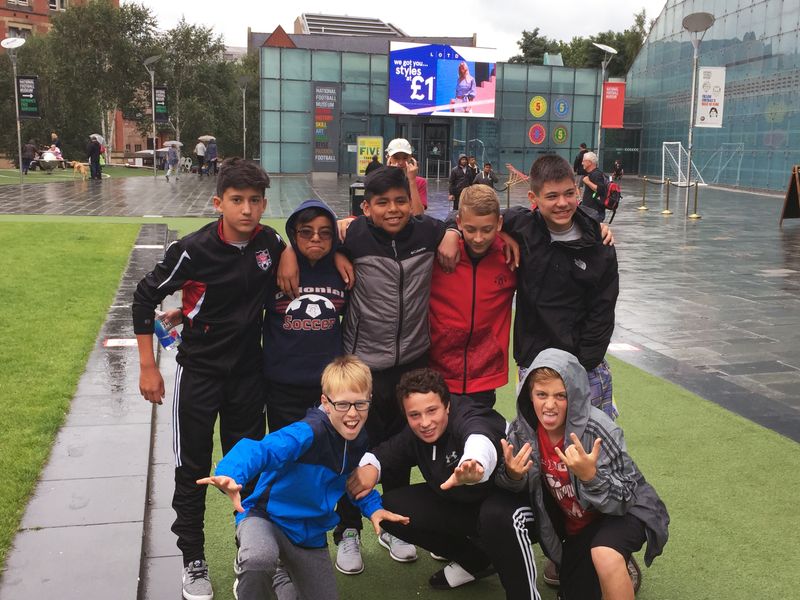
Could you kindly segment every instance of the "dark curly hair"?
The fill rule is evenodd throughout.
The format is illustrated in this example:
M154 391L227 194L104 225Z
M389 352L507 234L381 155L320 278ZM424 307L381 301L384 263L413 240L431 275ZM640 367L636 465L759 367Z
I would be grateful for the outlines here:
M401 378L396 389L397 400L402 410L404 410L404 399L414 393L426 394L432 392L439 396L444 406L447 407L450 402L450 393L441 374L428 368L414 370L406 373Z

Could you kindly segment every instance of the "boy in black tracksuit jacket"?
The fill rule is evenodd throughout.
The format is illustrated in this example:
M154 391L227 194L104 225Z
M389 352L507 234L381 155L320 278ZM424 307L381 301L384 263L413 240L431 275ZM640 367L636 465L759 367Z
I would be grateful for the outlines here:
M345 307L346 287L333 262L338 240L336 233L336 216L327 204L318 200L306 200L287 219L286 232L298 259L300 296L293 300L277 288L268 296L263 331L263 357L266 382L266 405L269 430L274 431L302 419L309 408L319 405L322 392L320 383L322 371L334 358L342 354L342 330L340 319Z
M178 349L173 411L173 430L176 467L173 506L177 514L173 526L184 561L184 595L210 599L212 594L205 563L203 526L206 488L196 484L196 480L208 476L211 466L214 426L219 413L221 445L224 453L242 438L261 439L265 432L260 334L264 301L285 243L273 229L258 224L266 206L265 189L269 184L269 176L255 163L236 158L224 161L219 175L214 205L222 215L220 219L173 243L167 248L164 259L140 281L134 293L132 311L140 358L140 389L146 400L159 404L164 396L164 384L154 360L152 339L155 308L170 294L182 290L182 342Z
M535 590L535 567L530 550L531 539L529 535L531 512L524 494L513 494L497 488L492 484L506 425L505 418L485 404L463 397L452 403L444 378L432 369L420 369L405 374L398 385L397 394L402 403L407 423L404 429L365 455L360 466L348 483L348 491L357 498L367 493L374 485L384 468L418 466L425 482L384 492L383 505L405 510L410 522L402 526L384 522L384 530L452 561L429 579L431 586L438 589L451 589L492 573L492 566L498 571L508 598L531 598L531 590Z

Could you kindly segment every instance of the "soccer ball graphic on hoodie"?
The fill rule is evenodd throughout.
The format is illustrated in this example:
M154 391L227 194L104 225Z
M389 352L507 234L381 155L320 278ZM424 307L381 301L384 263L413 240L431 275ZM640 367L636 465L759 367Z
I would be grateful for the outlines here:
M313 319L318 317L323 313L326 308L329 311L335 311L335 307L331 301L323 296L312 294L300 296L287 305L286 314L292 314L296 318L300 318L304 315Z

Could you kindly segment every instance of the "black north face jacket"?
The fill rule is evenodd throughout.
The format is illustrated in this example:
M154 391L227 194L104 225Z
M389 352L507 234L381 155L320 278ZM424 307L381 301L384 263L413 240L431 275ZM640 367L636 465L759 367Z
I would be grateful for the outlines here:
M269 289L273 286L278 262L285 245L275 230L266 226L257 227L247 245L242 250L225 241L222 236L221 218L171 244L167 249L163 260L140 281L134 293L132 308L135 335L153 333L154 310L165 297L179 290L183 292L182 304L183 319L182 342L178 348L177 362L187 369L201 370L208 375L221 376L248 371L261 371L261 335L264 303Z
M521 262L517 277L518 283L514 329L514 357L517 365L529 365L539 352L547 348L557 348L574 354L586 370L592 370L603 360L614 329L615 306L619 291L619 280L615 247L602 245L599 224L579 207L573 218L582 231L582 238L569 242L553 242L545 222L538 210L532 211L523 207L514 207L504 212L503 231L511 235L521 246Z

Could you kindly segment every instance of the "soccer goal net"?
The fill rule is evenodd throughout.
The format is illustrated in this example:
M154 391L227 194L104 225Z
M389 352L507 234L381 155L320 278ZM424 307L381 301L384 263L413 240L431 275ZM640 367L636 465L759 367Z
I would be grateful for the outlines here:
M662 180L669 178L671 182L681 185L686 185L689 171L689 159L687 150L684 148L681 142L662 142ZM694 161L692 161L692 181L697 181L702 185L706 185Z

